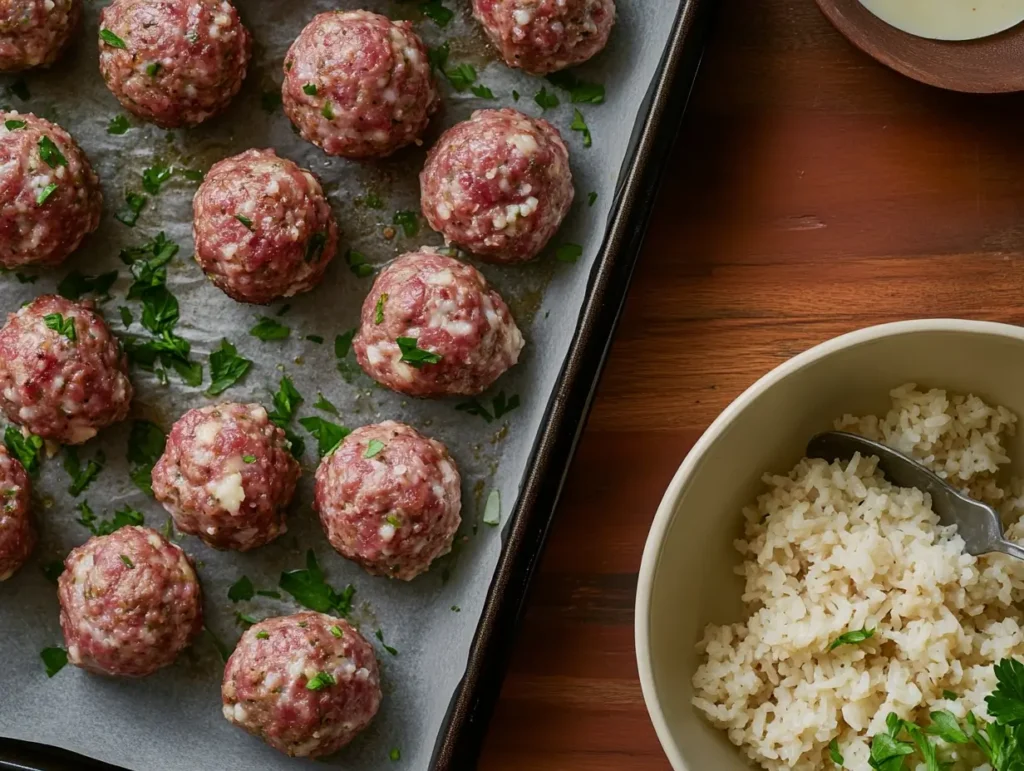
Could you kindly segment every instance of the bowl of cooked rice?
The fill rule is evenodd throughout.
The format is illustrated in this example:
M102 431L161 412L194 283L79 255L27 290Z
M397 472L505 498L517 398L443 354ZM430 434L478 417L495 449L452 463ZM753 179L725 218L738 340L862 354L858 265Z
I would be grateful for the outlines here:
M990 769L1004 771L1024 770L1024 562L999 554L970 557L954 527L942 527L926 493L890 484L870 456L835 462L804 457L807 443L816 433L834 428L862 434L915 458L955 486L999 509L1011 540L1024 544L1024 432L1016 426L1024 411L1024 327L960 320L921 320L883 325L844 335L793 358L755 383L722 413L687 455L659 507L645 548L636 602L636 647L644 698L663 746L675 771L769 771Z

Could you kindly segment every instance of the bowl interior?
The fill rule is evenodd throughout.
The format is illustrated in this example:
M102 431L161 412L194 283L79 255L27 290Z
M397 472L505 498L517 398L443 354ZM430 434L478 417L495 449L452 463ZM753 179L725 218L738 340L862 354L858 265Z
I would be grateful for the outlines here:
M663 539L649 543L638 598L638 654L649 708L668 756L678 771L739 771L750 767L724 734L708 725L691 705L691 678L699 663L694 647L706 624L742 621L741 581L732 571L740 562L732 542L742 534L742 510L761 490L760 477L766 471L786 473L802 455L807 439L844 414L884 414L889 404L888 391L906 382L958 392L970 392L1024 416L1024 330L1002 325L965 322L916 322L912 325L889 325L888 331L835 341L782 367L738 400L707 433L688 458L666 496L651 535L656 540L660 524L664 525ZM1015 473L1024 469L1024 429L1009 446Z

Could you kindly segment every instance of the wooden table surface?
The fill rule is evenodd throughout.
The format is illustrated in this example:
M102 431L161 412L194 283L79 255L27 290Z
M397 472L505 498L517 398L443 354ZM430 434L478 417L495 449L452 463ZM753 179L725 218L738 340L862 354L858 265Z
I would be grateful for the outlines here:
M646 714L637 675L633 646L633 608L636 577L648 528L665 486L690 447L719 412L757 378L794 354L836 335L872 324L919 317L954 316L1024 324L1024 96L978 97L941 92L903 78L855 51L821 16L812 0L721 0L698 85L664 185L625 311L543 560L480 766L483 771L667 771L669 767Z

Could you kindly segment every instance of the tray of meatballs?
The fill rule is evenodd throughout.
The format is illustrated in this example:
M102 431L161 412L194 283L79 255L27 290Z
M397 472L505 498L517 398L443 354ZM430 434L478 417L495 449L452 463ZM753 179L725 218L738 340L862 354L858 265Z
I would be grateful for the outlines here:
M567 457L541 459L541 438L578 427L560 424L556 401L576 391L571 363L592 335L583 324L589 307L621 303L625 285L606 287L612 266L636 258L615 248L628 224L668 89L688 89L678 66L693 2L588 0L408 0L347 2L230 0L0 0L0 413L0 654L0 768L56 748L123 769L289 769L317 760L337 768L447 768L457 703L467 703L467 669L493 641L483 632L519 520L537 500L522 500L530 475L562 475ZM546 530L548 510L531 527Z

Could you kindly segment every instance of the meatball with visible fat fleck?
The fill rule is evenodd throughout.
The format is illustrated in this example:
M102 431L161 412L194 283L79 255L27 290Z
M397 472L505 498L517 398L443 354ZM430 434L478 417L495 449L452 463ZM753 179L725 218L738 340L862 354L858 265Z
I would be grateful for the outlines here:
M428 248L399 257L381 271L363 305L360 326L352 345L361 368L373 379L391 389L411 396L436 397L451 395L478 395L517 362L525 341L504 301L476 268Z
M0 331L0 407L9 420L40 437L64 444L77 445L93 438L101 429L126 418L134 391L128 376L126 356L104 320L88 303L76 303L56 295L43 295L9 316L6 324Z
M57 125L31 114L0 111L0 266L10 269L32 265L57 266L77 249L85 237L98 228L102 209L102 194L99 181L85 154L71 136Z
M605 48L616 17L615 0L473 0L473 13L507 64L537 75L546 75L587 61Z
M236 9L229 0L116 0L102 10L100 26L100 69L108 88L127 110L140 118L164 128L196 126L225 109L240 89L245 77L251 50L251 35L243 25Z
M267 411L261 405L227 403L190 410L175 423L168 437L163 455L153 467L152 486L154 494L172 516L179 531L196 536L214 548L246 551L266 544L286 531L285 512L293 496L301 472L299 465L290 452L290 445L283 430L270 421Z
M382 158L418 140L441 103L424 44L408 21L395 21L367 11L335 11L319 14L302 30L285 57L282 94L284 110L303 138L322 148L327 154L353 158Z
M558 131L548 121L531 118L512 109L481 110L448 130L431 150L420 178L422 211L432 228L440 232L448 244L454 244L486 260L499 263L516 263L536 258L559 228L575 197L568 151Z
M323 459L317 471L314 504L329 541L339 554L358 563L369 573L408 581L428 570L433 561L451 550L454 536L461 522L461 480L454 461L443 443L425 437L409 426L391 421L359 428L346 437L335 451Z
M0 443L0 582L9 578L26 562L34 547L37 539L30 512L31 487L28 476L22 464L10 455L6 448Z
M82 16L82 0L3 0L0 4L0 72L13 72L52 65L64 50L78 27Z
M270 150L253 149L214 164L193 199L195 258L209 278L230 297L241 302L265 304L312 289L322 278L337 249L338 229L319 181L313 174Z
M91 672L112 676L143 677L171 664L203 627L200 586L191 562L180 548L150 528L126 526L109 535L92 538L69 554L58 582L60 621L70 662Z
M225 667L221 690L224 716L230 722L261 738L272 747L291 756L316 758L332 754L347 744L370 723L377 712L382 698L377 661L372 647L355 628L345 620L314 612L301 612L290 616L266 619L245 631Z

